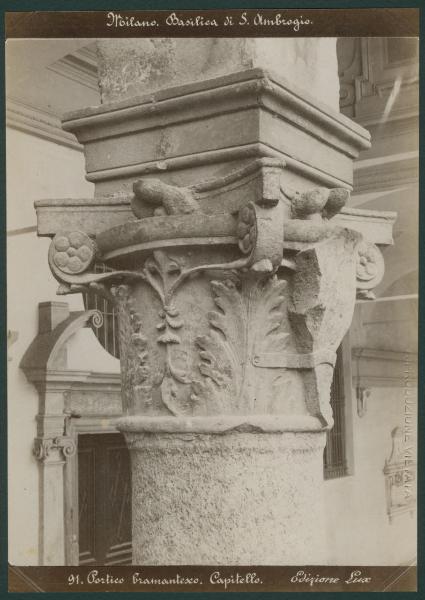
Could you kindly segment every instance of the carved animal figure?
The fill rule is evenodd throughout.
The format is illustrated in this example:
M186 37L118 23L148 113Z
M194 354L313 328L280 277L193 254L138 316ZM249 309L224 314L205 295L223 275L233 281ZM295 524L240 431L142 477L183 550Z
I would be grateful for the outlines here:
M166 184L158 179L143 179L135 182L133 186L134 196L131 202L131 206L133 211L136 216L141 217L147 213L143 210L148 205L155 206L154 215L160 215L188 214L199 210L199 205L190 189L182 187L173 186Z
M349 198L350 194L349 190L342 188L334 188L329 190L329 194L327 202L321 215L325 218L330 219L338 213L344 207L347 202Z
M338 188L328 189L323 187L319 187L300 193L285 189L284 194L291 200L292 206L292 210L294 218L310 220L321 220L322 218L329 219L336 215L343 207L349 198L350 192L343 188Z

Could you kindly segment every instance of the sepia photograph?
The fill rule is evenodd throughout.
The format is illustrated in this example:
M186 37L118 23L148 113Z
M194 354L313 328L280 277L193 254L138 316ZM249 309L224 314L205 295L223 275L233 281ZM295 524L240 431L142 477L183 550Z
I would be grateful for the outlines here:
M343 583L362 591L371 567L392 567L399 576L411 569L407 592L416 590L417 524L417 427L419 152L419 38L414 36L310 36L307 11L299 19L250 11L216 17L221 29L225 18L269 28L267 36L202 35L202 23L178 24L187 17L168 11L169 24L186 29L186 37L152 35L156 14L104 12L104 35L83 37L44 37L11 37L5 44L6 105L8 426L8 560L13 577L25 579L25 567L67 567L60 592L118 583L123 566L134 589L208 591L322 591ZM260 567L286 567L288 587L267 582Z

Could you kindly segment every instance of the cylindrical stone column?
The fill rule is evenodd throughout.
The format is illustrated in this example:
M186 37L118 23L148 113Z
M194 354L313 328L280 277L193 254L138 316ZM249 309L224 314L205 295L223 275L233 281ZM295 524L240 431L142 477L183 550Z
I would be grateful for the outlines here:
M158 565L164 564L263 565L322 564L327 562L323 516L322 494L324 433L287 433L274 431L273 423L263 429L254 425L219 433L188 433L170 432L144 433L145 422L129 421L122 426L132 455L133 517L133 560L135 564ZM214 430L213 424L206 421L199 425L206 430Z

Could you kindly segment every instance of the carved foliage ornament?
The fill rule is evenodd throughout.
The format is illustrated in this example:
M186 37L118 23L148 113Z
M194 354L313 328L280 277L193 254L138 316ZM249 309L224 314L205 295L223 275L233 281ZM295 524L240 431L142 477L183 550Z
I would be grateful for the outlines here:
M200 358L199 368L202 378L192 383L192 400L196 402L206 402L215 407L218 412L231 412L235 407L248 413L254 410L256 377L253 359L255 355L264 351L277 352L284 352L288 333L282 332L281 325L286 281L278 280L276 276L269 278L260 278L253 276L238 277L234 275L233 279L225 279L221 281L211 281L211 285L214 301L218 310L209 313L208 317L210 328L208 335L198 336L196 340ZM261 407L257 404L255 408L259 411Z
M158 395L163 406L172 414L193 414L203 403L205 413L267 411L267 407L254 404L262 394L255 391L259 367L273 382L287 369L300 369L307 389L307 406L310 414L319 417L325 426L332 422L327 406L329 394L318 392L330 386L335 351L350 321L354 300L356 269L351 270L359 237L357 233L327 223L346 203L349 193L343 189L316 188L302 193L285 190L280 200L273 195L273 202L251 201L234 211L235 235L241 257L229 262L185 266L181 252L173 256L173 248L154 250L138 269L91 273L90 269L99 256L94 239L82 232L59 232L52 241L48 260L53 273L60 283L60 294L91 290L104 295L115 302L119 315L124 400L128 411L156 415ZM173 215L188 215L195 239L199 225L210 217L201 211L196 194L188 188L176 188L154 180L135 183L132 207L135 214L145 224L149 218L173 219ZM200 323L199 334L190 339L185 333L187 315L181 315L175 299L182 285L202 273L207 274L215 307L207 316L209 331ZM135 290L147 284L153 291L160 304L154 338L144 330L143 307L135 306ZM378 278L373 266L379 264L380 253L369 246L363 246L357 264L357 274L365 289ZM285 220L301 225L298 234L302 246L304 232L311 235L304 251L284 256ZM146 216L147 205L154 206L154 217ZM340 274L348 270L348 287ZM343 321L334 315L350 313ZM223 273L220 277L209 276L214 272ZM197 352L199 356L197 364L192 363ZM273 375L269 369L279 369ZM196 220L195 213L203 214Z
M249 202L239 210L236 223L236 236L241 253L245 256L233 264L199 266L195 269L200 271L211 268L234 268L241 269L247 266L256 271L270 273L276 270L286 260L283 256L284 226L284 214L283 201L263 205L260 198L258 203ZM114 270L103 273L89 273L90 269L100 256L94 240L82 231L61 232L56 234L52 241L49 251L49 263L53 273L60 283L58 293L95 292L110 298L107 286L117 281L142 279L143 275L136 271ZM178 188L164 184L158 180L137 181L134 186L135 192L132 207L136 215L142 215L144 204L156 206L155 214L177 215L199 212L200 208L190 188ZM316 188L302 193L282 188L283 196L291 201L292 218L316 222L330 219L341 210L349 196L349 192L342 188L329 189L325 188ZM369 290L377 281L382 270L379 250L375 247L363 250L359 260L359 288ZM378 272L376 277L368 278L368 274L375 265ZM203 213L204 219L209 217Z
M157 339L151 341L162 347L165 355L163 361L158 352L155 357L148 357L148 340L142 330L142 320L140 315L134 308L130 286L119 286L115 293L120 318L122 357L122 365L125 376L124 392L128 406L131 402L132 395L136 395L138 408L146 413L153 409L152 390L160 385L161 400L173 415L180 410L176 405L176 383L190 383L184 363L185 352L179 352L179 365L172 362L175 355L171 350L171 346L182 344L179 331L185 325L174 303L174 295L191 270L184 271L178 261L170 259L164 252L156 251L153 256L147 259L140 273L144 281L156 294L161 304L156 325Z
M132 300L131 288L127 285L121 285L113 289L116 302L116 308L119 318L120 344L120 356L122 376L122 392L124 412L139 408L147 412L152 402L151 392L153 387L158 384L159 378L149 365L148 358L148 341L142 330L142 323L140 315L134 308ZM140 406L134 407L136 397Z

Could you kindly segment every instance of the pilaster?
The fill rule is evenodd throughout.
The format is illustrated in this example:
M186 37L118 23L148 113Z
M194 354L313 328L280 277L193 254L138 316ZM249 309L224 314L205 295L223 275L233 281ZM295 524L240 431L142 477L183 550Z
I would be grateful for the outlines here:
M39 469L39 564L45 566L70 564L75 563L75 543L77 539L70 516L71 507L69 501L72 472L76 450L76 439L71 426L72 413L66 407L65 395L72 385L72 376L67 370L66 340L93 316L94 311L85 311L70 313L68 304L64 302L44 302L39 304L39 332L25 354L20 364L28 380L36 386L39 398L39 409L36 417L37 431L33 446L33 454Z

